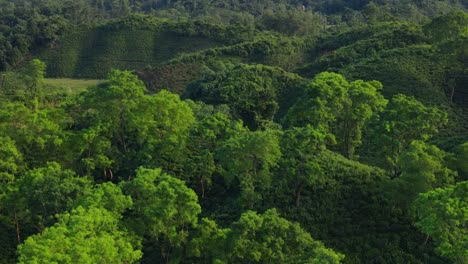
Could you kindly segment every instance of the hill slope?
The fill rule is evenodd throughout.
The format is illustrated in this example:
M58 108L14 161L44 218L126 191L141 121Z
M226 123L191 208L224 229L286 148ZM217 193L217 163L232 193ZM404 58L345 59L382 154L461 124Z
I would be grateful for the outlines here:
M171 23L159 20L153 17L139 16L135 16L93 27L79 28L67 31L53 47L41 50L36 56L48 64L47 75L51 77L105 78L111 69L117 69L134 70L153 66L169 60L182 53L186 53L233 43L243 40L251 35L249 29L225 27L200 23ZM239 30L244 32L235 32Z

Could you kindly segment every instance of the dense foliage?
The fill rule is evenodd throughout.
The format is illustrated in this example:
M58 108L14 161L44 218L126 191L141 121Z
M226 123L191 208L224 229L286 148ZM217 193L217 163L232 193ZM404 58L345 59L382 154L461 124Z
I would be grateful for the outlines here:
M0 0L0 105L0 263L353 263L467 263L468 177L468 26L467 1L246 1L72 0ZM50 77L100 78L96 85L75 90L65 85L51 85Z

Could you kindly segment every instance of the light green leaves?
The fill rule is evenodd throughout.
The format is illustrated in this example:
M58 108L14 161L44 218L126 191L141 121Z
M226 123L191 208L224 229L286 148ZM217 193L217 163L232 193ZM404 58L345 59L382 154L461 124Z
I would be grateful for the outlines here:
M160 249L161 255L164 259L169 259L169 256L174 249L180 247L186 243L188 235L187 228L196 226L198 221L198 216L201 212L201 208L198 203L198 199L194 191L185 186L184 182L161 172L160 168L155 170L139 168L136 177L131 181L122 183L122 188L126 194L130 195L135 203L130 211L129 225L137 234L148 237L155 242Z
M296 197L296 206L300 206L301 193L305 186L309 186L318 181L322 175L322 171L318 163L318 154L325 149L325 145L327 138L327 133L318 129L313 128L309 125L302 127L294 127L284 131L281 140L281 145L282 157L280 163L280 169L282 176L279 180L285 181L294 188L294 194Z
M73 171L62 169L58 163L49 163L48 166L28 171L6 186L7 190L2 205L2 210L6 210L13 223L19 226L17 231L18 233L24 229L26 233L31 232L31 226L36 232L41 231L46 227L53 223L55 215L64 212L73 208L75 200L89 192L92 184L91 179L86 177L77 177Z
M437 187L442 187L454 183L456 173L448 168L447 167L447 153L432 145L429 145L421 141L413 141L407 149L399 157L397 161L397 165L401 170L401 175L393 181L398 186L394 195L394 200L399 200L404 204L410 204L416 199L418 194L429 191Z
M437 252L441 255L451 259L458 264L466 263L468 260L468 231L467 227L468 219L468 182L464 181L452 186L442 189L437 189L426 193L420 194L414 205L415 214L418 220L415 225L424 233L432 237L437 245Z
M139 166L161 167L172 171L177 170L174 164L181 156L189 130L195 120L191 109L186 103L181 101L179 97L164 90L152 95L146 95L143 83L134 75L126 71L111 71L108 83L92 88L82 95L79 104L70 110L76 110L77 120L77 126L81 128L77 133L79 139L82 143L79 150L85 171L104 171L105 178L131 173Z
M412 97L399 94L394 96L382 114L381 118L373 130L373 146L381 160L381 164L386 168L393 171L395 177L399 172L397 165L397 157L410 145L413 140L426 140L438 132L438 130L448 122L447 113L442 111L435 107L427 107Z
M365 82L361 80L349 82L340 74L327 72L323 72L315 76L307 89L305 94L289 111L284 121L289 126L296 126L296 127L309 125L327 132L336 140L339 149L343 155L349 158L353 157L356 147L360 145L363 131L372 117L382 111L387 102L380 93L382 86L381 82L375 81Z
M23 157L16 147L15 143L12 139L8 137L4 137L0 136L0 182L10 182L14 180L14 176L20 171L22 164Z
M29 237L18 249L19 259L19 263L25 264L34 263L81 263L85 264L100 263L134 263L141 258L142 253L138 248L138 241L133 239L126 231L120 229L118 224L119 220L117 216L102 208L92 207L86 209L81 206L69 213L58 216L60 221L53 226L45 229L43 233Z
M232 225L228 240L229 249L228 258L228 263L243 263L249 261L256 263L313 263L334 264L339 263L343 256L324 247L322 243L316 241L296 223L291 222L279 216L278 212L273 208L260 215L254 212L250 211L243 213L239 220Z

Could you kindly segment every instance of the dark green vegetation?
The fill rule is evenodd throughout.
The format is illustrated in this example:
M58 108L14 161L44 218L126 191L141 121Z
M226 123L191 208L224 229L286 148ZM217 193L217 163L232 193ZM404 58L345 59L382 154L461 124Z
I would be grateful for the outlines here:
M468 264L468 69L468 18L466 1L268 1L254 2L234 1L66 0L0 0L0 177L0 263L371 263Z

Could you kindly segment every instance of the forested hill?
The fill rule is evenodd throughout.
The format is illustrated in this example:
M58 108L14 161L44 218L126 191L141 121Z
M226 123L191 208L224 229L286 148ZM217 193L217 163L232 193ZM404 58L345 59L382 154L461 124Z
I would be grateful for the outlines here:
M0 0L0 263L315 263L468 264L468 3L464 0L445 1L433 0L350 0L264 0L260 1L220 0Z

